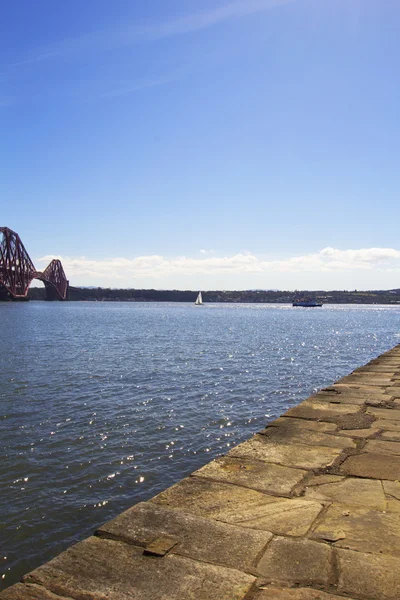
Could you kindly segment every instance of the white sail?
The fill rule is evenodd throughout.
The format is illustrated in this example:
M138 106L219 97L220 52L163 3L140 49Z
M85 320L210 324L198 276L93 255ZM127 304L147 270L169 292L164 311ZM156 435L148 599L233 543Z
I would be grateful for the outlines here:
M202 294L203 293L199 292L195 302L195 305L202 305L203 303L202 298Z

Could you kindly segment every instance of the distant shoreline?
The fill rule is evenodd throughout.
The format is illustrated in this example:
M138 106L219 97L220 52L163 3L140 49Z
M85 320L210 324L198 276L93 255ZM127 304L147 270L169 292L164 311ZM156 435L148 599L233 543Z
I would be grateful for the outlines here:
M379 304L400 305L400 289L393 290L349 291L309 291L305 290L301 291L257 290L226 291L218 290L202 291L204 303L291 303L296 299L303 297L311 298L325 304ZM120 301L137 302L195 302L199 290L170 290L136 289L86 288L70 287L68 299L72 301L109 301L116 302ZM28 298L32 300L45 300L45 288L30 288Z

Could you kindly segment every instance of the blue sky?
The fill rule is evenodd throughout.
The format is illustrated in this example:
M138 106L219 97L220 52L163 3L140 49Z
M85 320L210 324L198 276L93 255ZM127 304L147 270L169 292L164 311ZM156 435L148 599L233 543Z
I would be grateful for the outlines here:
M396 0L151 0L144 2L94 0L59 2L52 0L1 2L0 11L1 224L19 232L38 270L52 257L61 255L69 280L76 285L205 289L282 288L287 289L320 288L361 289L400 287L399 199L400 5Z

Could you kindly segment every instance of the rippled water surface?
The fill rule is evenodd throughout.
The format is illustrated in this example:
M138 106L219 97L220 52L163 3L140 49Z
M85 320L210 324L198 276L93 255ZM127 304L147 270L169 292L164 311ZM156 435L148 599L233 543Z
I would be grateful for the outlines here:
M214 305L107 303L29 303L0 303L0 451L0 590L76 541L90 534L96 527L136 502L150 497L244 439L308 395L400 342L400 307L366 306L327 306L315 309L293 308L287 305Z

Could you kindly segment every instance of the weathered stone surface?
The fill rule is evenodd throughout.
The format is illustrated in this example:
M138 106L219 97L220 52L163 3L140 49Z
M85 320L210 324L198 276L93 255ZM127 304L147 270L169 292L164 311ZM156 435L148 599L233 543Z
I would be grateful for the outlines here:
M259 491L288 496L292 490L304 477L307 471L259 461L255 461L244 459L226 457L222 457L209 463L194 473L193 475L204 477L219 481L227 482L251 488Z
M320 503L301 499L286 499L269 496L256 491L241 487L192 477L181 482L155 497L152 501L156 503L208 518L249 528L272 532L278 534L296 536L305 535L323 507Z
M348 414L339 416L336 420L338 427L343 430L352 430L357 429L359 430L368 428L372 426L376 418L372 416L374 415L367 414L361 411L357 411L359 412L352 414Z
M380 419L376 420L373 424L373 428L376 430L380 430L400 432L400 421L396 420L392 420L389 418L387 419Z
M400 554L399 540L400 532L400 516L396 514L376 511L344 505L333 505L328 510L323 519L314 532L312 537L315 539L336 541L336 546L362 552L369 552L389 554ZM334 539L338 532L342 534L340 538Z
M387 503L387 512L392 513L400 514L400 501L390 498L388 498Z
M357 445L350 437L346 438L329 433L328 434L302 429L294 430L294 431L286 427L270 427L262 432L266 440L276 444L280 443L285 444L298 444L316 446L322 446L341 449L346 448L353 448Z
M354 405L336 404L319 401L310 401L306 400L299 405L288 410L284 416L289 417L294 417L306 419L314 419L329 420L344 414L351 414L358 411L359 407Z
M380 482L372 479L347 478L340 481L329 483L324 483L323 478L320 485L318 485L318 478L314 478L314 485L306 488L305 498L317 501L329 501L362 506L379 510L385 510L386 506L386 499Z
M261 559L258 565L258 569L261 575L269 579L273 582L282 581L304 585L328 585L332 575L331 557L332 549L327 545L307 540L292 540L285 538L275 538L269 545L264 555Z
M386 388L378 389L374 386L369 386L365 384L361 385L357 385L357 383L351 383L345 384L337 382L334 387L338 389L344 393L347 392L353 395L371 395L369 394L376 395L384 395L386 392Z
M322 433L329 432L333 432L337 429L335 423L331 423L327 422L303 419L291 417L280 417L268 425L267 429L271 427L287 427L294 431L307 429L306 430L318 431ZM263 433L266 431L265 429L259 433Z
M70 598L66 599L65 596L60 596L60 595L51 593L41 586L30 584L24 584L18 583L8 588L0 594L1 600L70 600Z
M256 595L254 600L344 600L343 596L333 595L322 591L309 588L278 588L274 586L268 586L261 590ZM346 596L347 600L356 600Z
M362 452L381 454L388 455L400 455L400 443L393 442L387 441L375 440L371 440L367 442L362 450Z
M386 420L387 419L393 421L400 421L400 410L396 409L388 408L380 408L370 407L367 409L367 413L373 415L378 419L382 419Z
M347 376L346 376L339 380L340 383L350 384L355 384L359 386L364 385L371 386L369 387L383 388L391 384L391 378L378 375L374 373L353 373Z
M318 395L317 397L322 400L326 399L325 400L331 404L341 404L361 406L364 405L367 399L366 397L354 395L347 394L343 394L338 396L330 397ZM377 404L381 402L380 398L379 400L376 400Z
M396 499L394 500L400 501L400 482L396 481L382 481L382 485L387 498Z
M146 546L144 550L144 554L153 556L162 557L166 555L169 552L177 545L178 541L170 536L162 535L153 540Z
M366 454L357 455L348 457L342 464L340 469L343 473L355 476L375 479L400 480L400 457L394 456L387 457L387 456L380 454L364 453Z
M344 593L370 600L399 600L400 596L400 558L387 555L378 555L337 549L339 576L338 593Z
M357 405L370 404L374 404L378 405L382 403L391 402L391 396L380 390L370 390L363 388L358 389L354 388L347 388L336 394L334 393L321 392L310 398L310 400L315 398L322 401L324 400L328 402L351 404Z
M330 507L313 533L312 538L320 540L336 541L335 546L365 552L395 554L400 554L400 518L398 514L382 512L356 507L352 505L337 504Z
M172 548L172 552L198 560L219 564L241 570L247 571L254 567L256 558L272 538L272 534L265 531L258 531L235 526L191 515L180 511L176 511L162 507L150 502L146 502L137 505L126 511L113 520L101 527L97 532L103 536L109 536L135 545L146 546L163 535L171 536L177 544Z
M306 487L314 486L318 486L323 484L332 483L343 481L345 477L331 474L324 474L320 475L311 475L303 482Z
M316 447L297 444L270 442L262 435L256 435L248 441L237 446L228 453L228 456L248 458L279 464L286 466L308 469L322 468L331 465L341 452L341 449L324 447Z
M380 437L381 439L391 441L399 441L400 443L400 430L399 432L393 431L383 431L382 433L381 431Z
M387 373L391 377L396 373L397 369L396 361L393 365L383 365L385 364L377 365L367 365L360 367L353 372L356 373Z
M347 437L358 438L364 439L372 436L376 434L377 430L378 429L369 428L371 429L350 429L338 430L336 434L337 435L343 435Z
M193 600L241 600L254 582L254 577L236 570L196 561L172 554L159 558L143 556L142 549L126 544L98 538L88 538L60 555L24 578L26 582L42 585L54 593L63 596L88 600L133 600L166 600L182 600L182 598Z

